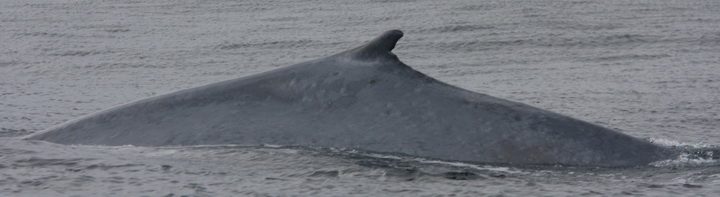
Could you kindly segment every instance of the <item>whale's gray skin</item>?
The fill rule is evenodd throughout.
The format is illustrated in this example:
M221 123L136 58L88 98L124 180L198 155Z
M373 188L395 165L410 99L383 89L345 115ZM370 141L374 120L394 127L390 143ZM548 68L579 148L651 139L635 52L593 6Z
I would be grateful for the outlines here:
M385 33L363 46L328 57L254 75L208 85L151 98L120 106L65 123L27 137L31 139L66 144L157 146L231 144L252 145L268 144L294 146L349 148L372 151L404 154L446 160L491 163L534 164L558 164L604 166L628 166L645 165L654 161L673 158L677 155L675 151L596 125L530 106L458 88L436 80L410 68L399 60L391 51L403 33L397 29Z

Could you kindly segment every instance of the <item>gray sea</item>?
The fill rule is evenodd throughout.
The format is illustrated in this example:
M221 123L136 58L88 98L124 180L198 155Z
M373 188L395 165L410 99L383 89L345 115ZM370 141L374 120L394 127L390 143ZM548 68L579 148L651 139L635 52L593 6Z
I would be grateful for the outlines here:
M720 1L622 0L592 1L559 1L469 0L447 1L419 0L296 1L208 0L0 0L0 196L718 196L720 189ZM525 166L494 164L462 163L354 150L317 147L243 146L137 147L71 146L19 139L24 136L84 115L132 101L188 88L245 76L326 56L358 46L389 29L401 29L406 33L393 51L406 64L439 80L467 89L557 112L617 130L658 144L689 150L680 158L632 168L606 168L567 166Z

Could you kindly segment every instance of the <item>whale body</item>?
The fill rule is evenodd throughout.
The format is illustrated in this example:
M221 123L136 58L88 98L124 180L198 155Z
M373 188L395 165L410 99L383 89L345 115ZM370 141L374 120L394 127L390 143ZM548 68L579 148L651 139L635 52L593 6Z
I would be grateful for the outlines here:
M267 144L291 146L346 148L379 152L404 154L443 160L488 163L529 164L558 164L600 166L635 166L675 157L678 153L670 148L656 145L607 128L534 107L462 89L436 80L405 65L391 51L403 34L400 30L390 30L362 46L327 57L253 75L158 96L119 106L74 120L31 135L25 138L64 144L160 146L237 144L242 145L258 145Z

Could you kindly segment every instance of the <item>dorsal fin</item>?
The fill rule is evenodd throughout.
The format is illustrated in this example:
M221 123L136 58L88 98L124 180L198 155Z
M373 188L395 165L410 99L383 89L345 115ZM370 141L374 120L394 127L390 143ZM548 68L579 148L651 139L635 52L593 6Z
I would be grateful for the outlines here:
M399 39L403 36L403 32L399 30L389 30L362 46L343 52L337 55L349 55L356 59L361 60L368 60L381 58L385 58L398 59L395 55L391 53Z

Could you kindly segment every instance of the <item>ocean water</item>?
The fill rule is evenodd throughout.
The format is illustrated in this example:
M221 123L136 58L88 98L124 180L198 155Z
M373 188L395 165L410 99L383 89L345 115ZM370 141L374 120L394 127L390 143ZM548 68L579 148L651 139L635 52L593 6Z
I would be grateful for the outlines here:
M227 0L165 1L66 1L0 1L0 196L528 196L713 196L720 192L720 165L718 152L720 137L720 2L712 1L415 1L409 0L397 1L231 1ZM678 159L635 168L601 168L566 166L523 166L460 163L352 150L305 147L245 146L139 147L68 146L18 139L23 136L89 113L132 101L183 89L248 75L330 55L360 45L388 29L402 29L406 34L393 51L406 64L439 80L467 89L561 113L664 145L694 149Z

